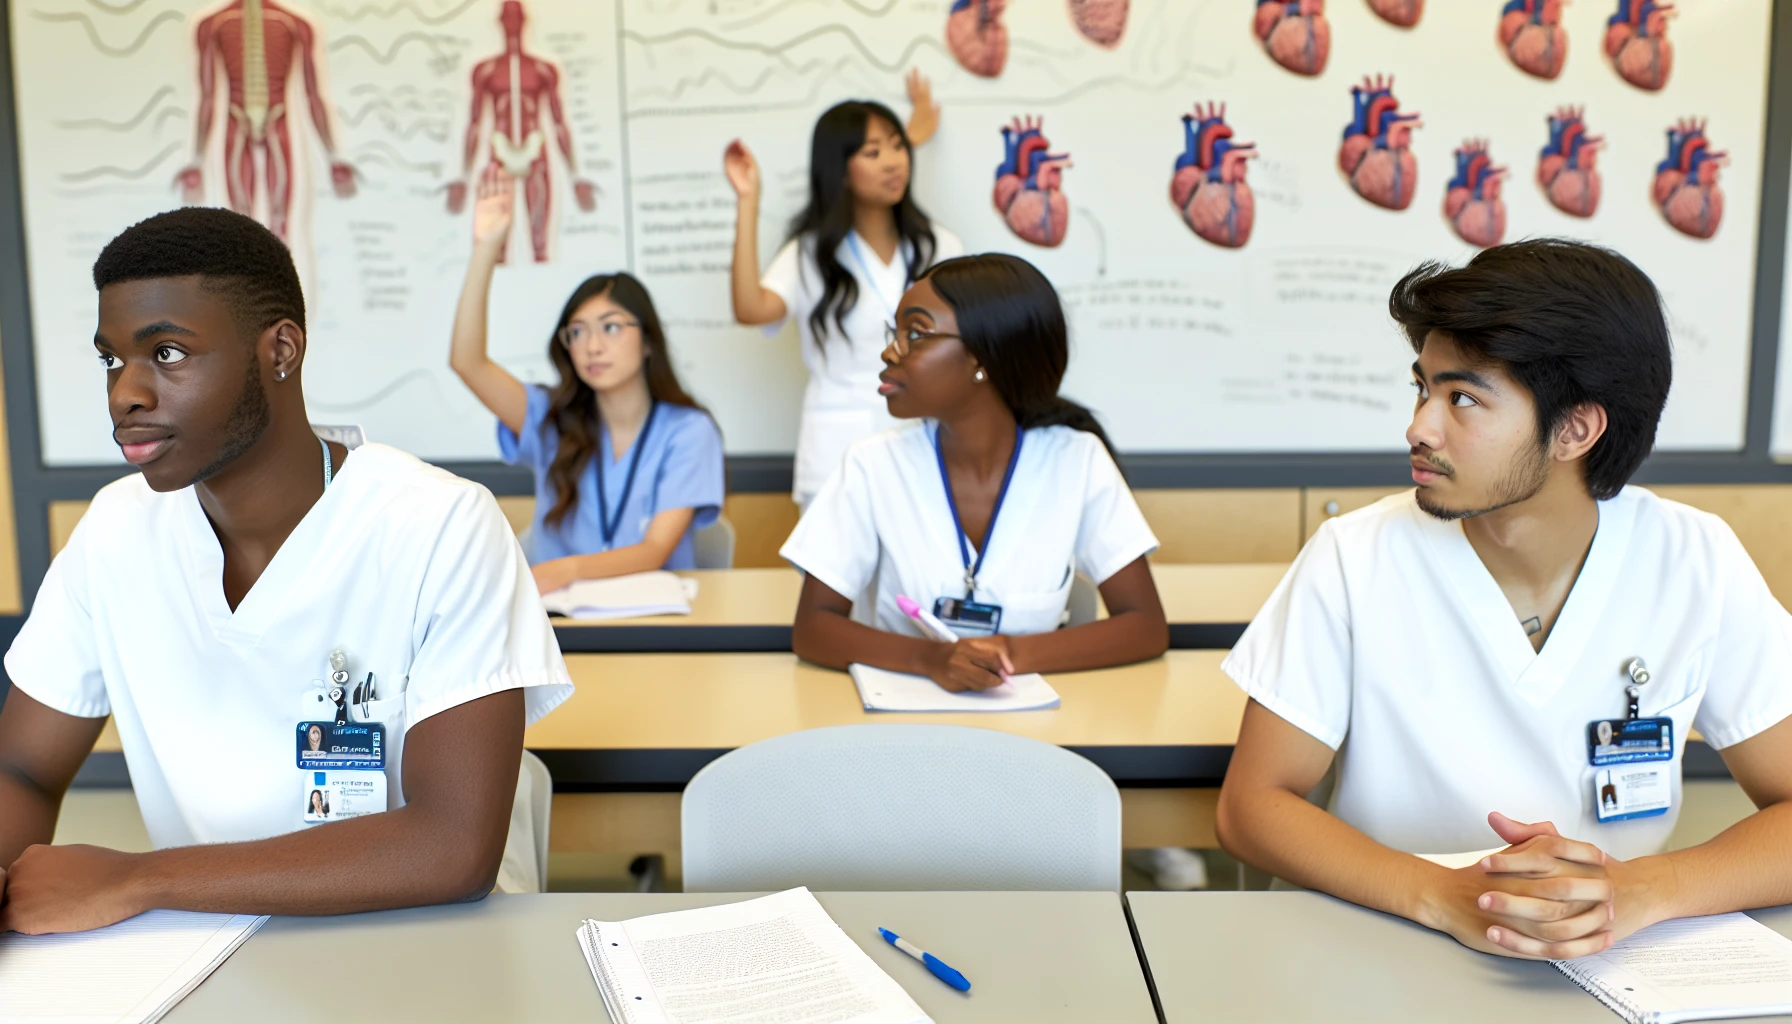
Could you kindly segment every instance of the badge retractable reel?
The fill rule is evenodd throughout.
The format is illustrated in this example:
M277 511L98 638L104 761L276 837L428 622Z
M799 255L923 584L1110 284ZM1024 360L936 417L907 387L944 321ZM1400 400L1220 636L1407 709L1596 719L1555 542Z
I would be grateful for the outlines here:
M321 712L324 703L316 699L316 690L307 700L307 717L296 726L296 762L302 781L302 821L310 825L387 810L386 749L385 725L367 719L375 696L373 674L350 691L349 657L340 646L328 654L329 676L321 695L334 707L333 721L310 718L312 707ZM359 713L351 717L351 707Z

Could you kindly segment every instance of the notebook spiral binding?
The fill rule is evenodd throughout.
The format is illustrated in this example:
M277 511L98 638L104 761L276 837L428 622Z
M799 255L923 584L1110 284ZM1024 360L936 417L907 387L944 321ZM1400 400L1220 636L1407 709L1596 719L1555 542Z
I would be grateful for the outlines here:
M1627 997L1611 989L1602 981L1593 977L1578 969L1573 961L1554 961L1554 967L1616 1013L1633 1024L1658 1024L1661 1018L1659 1011L1648 1010L1638 1005Z

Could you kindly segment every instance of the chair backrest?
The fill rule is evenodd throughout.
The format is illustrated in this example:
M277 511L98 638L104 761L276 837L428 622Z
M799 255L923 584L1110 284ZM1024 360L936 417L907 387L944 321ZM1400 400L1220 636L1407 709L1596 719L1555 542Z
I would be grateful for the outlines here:
M695 532L693 539L695 569L729 569L733 567L736 539L735 529L725 515L718 515L717 519L710 525Z
M1108 775L1082 757L1045 742L991 730L956 726L875 724L818 728L775 737L729 752L697 772L682 796L683 887L690 892L762 891L806 885L815 890L1118 890L1120 879L1120 798Z
M1079 572L1074 575L1067 604L1068 617L1065 626L1072 627L1083 625L1096 621L1099 613L1099 591L1095 583L1088 577Z

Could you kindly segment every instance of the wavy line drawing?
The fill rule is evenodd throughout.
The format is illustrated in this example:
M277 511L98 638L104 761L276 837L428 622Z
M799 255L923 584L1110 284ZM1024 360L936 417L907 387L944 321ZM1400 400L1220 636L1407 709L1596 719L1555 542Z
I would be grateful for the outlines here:
M413 42L424 43L438 59L453 56L444 49L444 42L451 43L456 41L453 36L420 32L408 32L396 37L388 50L382 51L366 38L358 35L341 37L331 42L328 48L333 51L356 47L365 50L373 60L382 65L390 65L405 46Z
M389 115L382 118L380 126L387 137L408 142L420 134L433 142L442 143L449 141L451 128L448 122L439 120L418 120L406 126L401 126L396 119ZM349 122L353 127L359 127L358 123Z
M89 5L105 13L119 15L128 14L143 4L147 0L131 0L121 5L112 5L104 3L99 0L85 0Z
M57 176L61 181L71 184L75 184L101 177L116 177L129 180L139 180L145 177L170 156L181 150L185 144L177 141L166 147L141 167L134 169L130 169L107 165L91 168L76 172L61 173Z
M342 412L360 412L377 405L405 386L419 380L432 382L435 370L418 368L405 372L389 383L364 397L344 402L326 402L313 398L307 398L307 405L318 410L335 413Z
M159 103L175 93L173 86L165 86L153 94L135 115L124 121L109 121L98 118L91 118L68 120L61 120L54 122L55 127L63 129L74 130L94 129L120 132L132 130L142 123Z
M123 47L111 47L101 38L97 26L86 14L78 12L58 13L33 10L31 16L40 20L56 23L76 22L80 24L94 47L104 55L114 57L127 57L139 52L161 25L170 22L184 23L186 19L180 12L165 11L153 18L142 30L135 40Z
M467 0L458 6L438 15L431 15L409 0L401 0L387 7L369 6L357 9L320 4L321 11L334 18L353 23L369 17L390 18L407 11L421 23L432 26L444 24L460 16L481 0Z
M765 68L750 84L744 85L737 83L720 70L711 67L695 78L681 78L674 87L650 87L637 90L631 99L653 97L673 102L682 98L687 89L697 88L717 80L726 88L737 95L745 96L758 93L773 75L784 74L781 68ZM826 66L830 63L824 59L818 59L795 69L798 74L807 74ZM834 62L837 70L857 58L846 57Z
M805 3L821 2L825 4L829 0L787 0L757 14L736 22L721 27L725 31L738 31L766 21L787 9ZM889 0L880 9L851 0L839 0L843 4L870 18L880 18L888 14L896 7L898 0Z
M433 100L440 102L453 102L456 98L455 92L442 88L432 88L425 92L421 87L408 83L392 87L388 87L373 83L361 83L350 88L348 94L352 96L375 94L382 96L400 97L408 95L422 94Z
M851 29L840 25L825 25L778 44L763 44L728 40L702 29L682 29L654 37L624 30L623 38L649 47L695 38L725 49L758 52L775 58L793 71L796 67L785 52L815 39L834 34L843 35L865 61L887 73L903 70L909 66L915 53L923 47L931 47L945 56L946 50L939 40L931 36L920 36L911 41L894 63L886 63L877 57Z
M338 116L348 123L357 126L375 111L383 112L391 117L397 117L403 112L427 115L434 114L444 118L451 117L451 106L446 103L428 106L416 101L397 104L382 99L369 101L353 113L345 107L338 106L337 110Z
M426 173L438 177L442 174L442 161L418 162L411 161L394 147L384 142L375 141L363 145L351 154L355 162L381 163L408 171Z

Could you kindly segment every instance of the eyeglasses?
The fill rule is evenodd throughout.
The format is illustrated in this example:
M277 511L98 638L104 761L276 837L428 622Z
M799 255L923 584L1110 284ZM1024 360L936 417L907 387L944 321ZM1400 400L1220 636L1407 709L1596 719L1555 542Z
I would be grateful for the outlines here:
M905 357L915 344L942 338L956 338L962 340L962 336L955 334L923 331L913 326L900 329L893 323L886 323L885 328L886 348L894 348L898 358Z
M582 322L575 322L559 330L556 336L560 344L568 350L575 349L588 343L600 335L606 339L612 339L621 335L626 328L640 326L639 321L612 319L599 322L594 331L592 325Z

